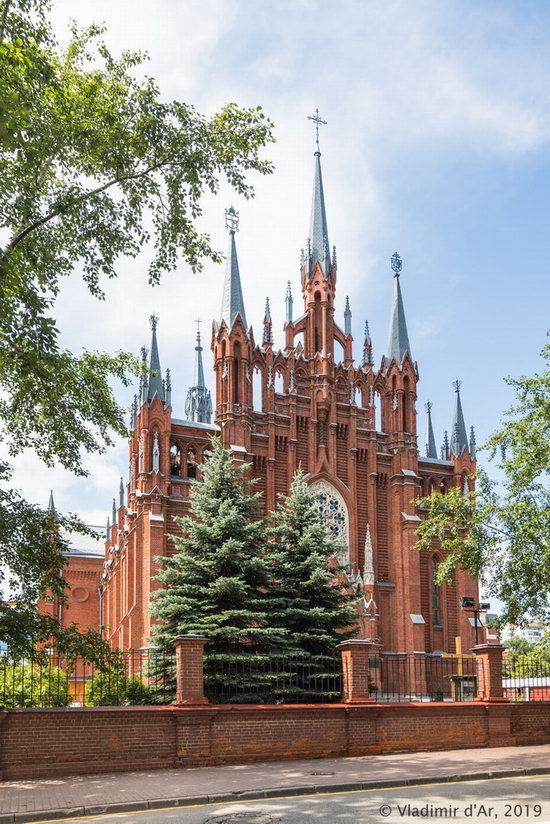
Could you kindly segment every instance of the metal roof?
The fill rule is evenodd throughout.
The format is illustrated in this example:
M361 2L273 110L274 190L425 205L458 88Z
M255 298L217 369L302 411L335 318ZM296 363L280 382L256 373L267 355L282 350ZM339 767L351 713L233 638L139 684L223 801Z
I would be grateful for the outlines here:
M326 215L324 192L320 160L321 154L318 150L315 154L315 166L310 225L310 233L311 255L309 263L311 272L316 262L320 262L325 277L327 277L330 264L330 247L328 237L328 227Z
M246 330L247 326L241 283L234 231L230 231L230 238L221 308L220 321L225 321L228 327L231 328L237 315L240 314L243 324Z

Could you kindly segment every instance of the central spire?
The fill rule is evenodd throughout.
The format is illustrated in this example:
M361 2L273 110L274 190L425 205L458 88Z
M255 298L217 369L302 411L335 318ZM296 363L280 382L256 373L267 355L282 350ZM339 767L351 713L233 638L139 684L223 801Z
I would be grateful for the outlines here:
M238 314L246 331L247 327L236 246L235 235L239 225L239 214L231 207L225 211L226 219L226 226L229 230L230 238L222 301L220 320L225 322L230 330Z
M309 257L308 266L308 272L310 276L317 261L320 263L324 277L328 277L329 270L331 263L324 193L320 158L321 154L319 146L319 125L326 125L326 121L320 118L318 109L316 109L315 114L307 117L315 124L316 134L316 144L314 178L308 248Z
M388 363L395 359L399 367L407 351L411 357L411 352L400 285L400 274L402 267L402 260L398 254L395 252L391 259L391 263L394 274L394 281L395 281L390 322L389 334L386 357Z

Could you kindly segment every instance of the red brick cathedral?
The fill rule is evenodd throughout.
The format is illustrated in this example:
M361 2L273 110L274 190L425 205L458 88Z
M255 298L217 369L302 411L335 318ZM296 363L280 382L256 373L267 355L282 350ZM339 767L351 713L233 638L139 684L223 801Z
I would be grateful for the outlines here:
M248 462L262 492L266 511L274 509L279 493L287 493L296 468L301 467L318 496L320 510L334 539L335 554L348 568L350 581L362 596L359 620L360 636L379 639L383 652L455 652L457 636L466 652L473 644L472 620L459 607L460 596L478 597L477 581L460 570L453 585L435 586L433 571L441 556L435 545L432 554L414 550L417 526L422 517L413 500L435 489L470 488L476 460L473 429L468 442L457 380L453 429L438 455L431 420L431 404L427 404L426 437L419 450L416 403L419 374L411 353L400 283L401 261L397 253L391 258L394 286L388 345L378 367L374 365L372 345L367 322L360 363L354 363L350 306L346 297L343 329L336 321L337 264L335 248L330 248L319 150L315 151L313 196L309 237L301 262L302 309L295 310L289 281L286 296L285 348L275 351L268 301L260 341L247 323L236 244L239 217L232 207L226 213L229 247L220 316L213 322L211 344L215 382L214 408L204 378L200 333L197 338L194 386L188 391L184 418L173 416L169 370L163 381L157 339L157 318L151 317L152 339L149 360L150 378L143 380L131 412L130 469L126 495L121 481L119 507L113 502L112 524L108 523L105 556L96 566L97 592L90 592L90 604L97 604L97 620L115 647L147 648L151 632L149 604L157 568L154 558L172 552L170 534L177 530L173 518L188 511L190 489L209 453L211 436L218 435L237 461ZM78 619L79 608L70 596L67 620ZM69 564L69 580L77 576L80 560L75 556Z

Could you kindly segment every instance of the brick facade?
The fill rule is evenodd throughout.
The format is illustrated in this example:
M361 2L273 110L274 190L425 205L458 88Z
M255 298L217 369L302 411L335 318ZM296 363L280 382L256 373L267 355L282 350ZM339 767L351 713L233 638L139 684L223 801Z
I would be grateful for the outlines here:
M500 705L472 702L434 705L429 704L269 706L216 706L198 707L38 709L0 711L0 772L4 779L32 778L42 776L60 776L180 766L191 767L216 764L241 764L258 761L301 758L351 756L408 751L412 752L521 744L550 743L550 703Z
M419 455L416 403L419 372L408 347L401 357L385 355L376 368L372 355L372 343L367 333L360 362L354 362L350 312L347 306L343 330L335 319L336 259L315 251L315 224L300 275L304 312L295 320L289 293L282 351L273 347L270 315L266 315L261 343L244 321L244 306L234 315L213 324L211 343L215 384L214 425L174 417L169 395L160 388L153 396L142 393L136 408L129 448L130 473L125 506L119 507L106 544L104 569L100 586L101 622L112 645L123 648L148 647L151 630L149 604L157 570L155 556L166 556L174 549L170 536L179 530L173 519L188 512L190 486L199 475L213 435L218 435L237 461L249 462L267 511L274 509L279 493L287 493L295 470L300 466L323 499L340 515L335 551L349 566L351 580L363 597L358 619L360 638L378 639L384 652L456 652L455 641L459 636L464 653L475 643L469 616L459 609L459 596L478 598L477 582L465 572L458 570L454 584L441 587L434 596L432 585L433 563L441 557L436 546L432 555L413 550L420 517L413 499L434 489L471 486L476 460L471 450L450 451L441 459ZM240 285L234 235L232 230L227 274ZM320 186L320 157L316 155L316 186ZM158 359L155 318L152 349ZM395 289L402 310L398 280Z

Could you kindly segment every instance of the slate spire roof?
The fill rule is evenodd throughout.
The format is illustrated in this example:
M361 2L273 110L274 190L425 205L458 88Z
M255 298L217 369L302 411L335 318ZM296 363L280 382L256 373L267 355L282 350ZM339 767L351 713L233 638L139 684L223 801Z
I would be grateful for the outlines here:
M50 490L50 494L49 499L47 510L55 516L57 515L57 512L55 506L53 494L53 490Z
M223 320L230 329L239 313L246 330L247 326L237 253L235 239L235 234L238 229L239 215L232 206L226 213L226 226L229 230L230 237L225 276L220 317L220 324Z
M427 413L425 440L425 456L429 458L436 459L438 458L437 449L435 439L431 415L431 411L433 404L429 401L424 405Z
M318 149L315 153L315 164L309 237L310 247L309 274L311 274L316 262L320 262L325 279L328 275L330 264L330 251L323 184L320 159L322 155Z
M152 333L149 368L147 400L148 402L152 401L157 394L163 403L165 398L157 339L156 332L158 321L158 317L153 314L150 318Z
M195 360L194 384L188 391L185 406L185 413L187 420L202 423L211 423L212 407L211 395L205 384L202 356L203 349L201 343L200 329L198 327L197 332L197 342L195 348L196 355Z
M349 302L349 296L346 296L346 299L344 315L345 335L347 336L351 335L351 323L352 315Z
M411 357L411 352L407 328L404 308L400 284L401 259L396 252L392 258L392 267L394 271L394 286L386 359L389 364L394 357L398 365L401 365L404 356L407 351Z
M463 454L464 451L468 451L468 440L460 396L461 381L457 379L453 384L455 391L455 402L450 449L451 453L457 457Z

